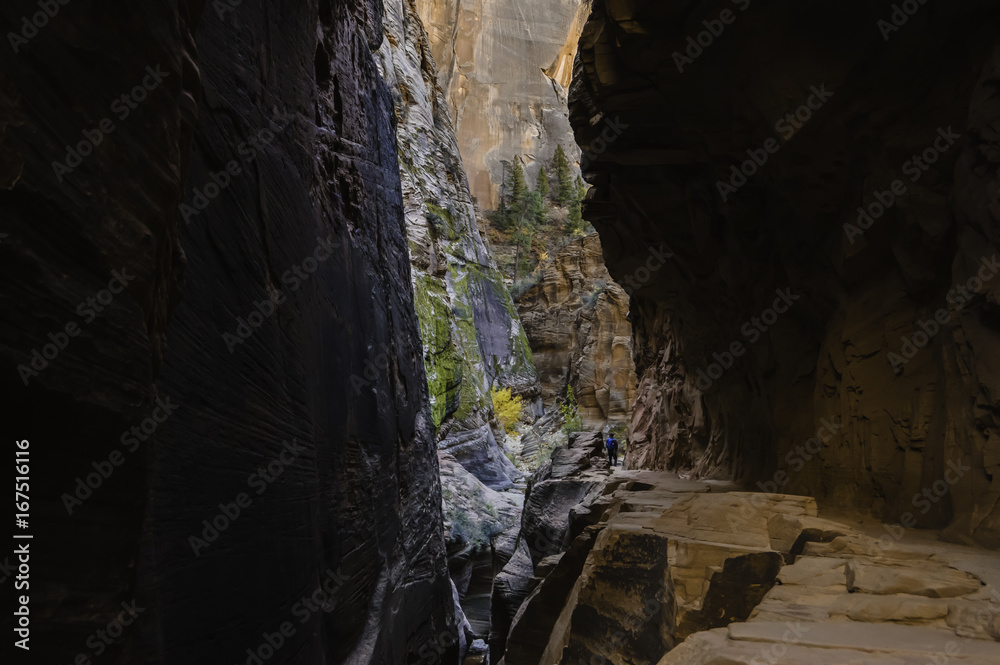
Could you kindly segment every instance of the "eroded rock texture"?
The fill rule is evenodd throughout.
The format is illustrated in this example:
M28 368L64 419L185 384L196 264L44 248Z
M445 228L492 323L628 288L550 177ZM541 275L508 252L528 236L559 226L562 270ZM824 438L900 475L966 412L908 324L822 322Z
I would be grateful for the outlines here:
M599 500L609 481L609 466L602 453L602 440L600 434L573 435L568 446L555 449L551 458L533 474L525 499L523 512L512 555L498 573L493 590L491 653L495 661L505 654L509 634L514 653L531 652L535 641L541 638L531 632L541 630L546 636L548 632L543 628L559 614L559 607L550 607L552 614L542 617L537 610L529 615L521 630L512 633L512 627L524 611L524 603L539 583L552 569L558 556L566 550L587 525L597 521L602 512L590 510L590 506ZM559 576L565 580L571 573L561 572Z
M598 0L583 34L570 114L581 146L602 136L586 176L595 186L584 211L601 236L612 278L639 283L632 305L640 386L632 423L630 465L688 470L699 476L735 476L815 497L825 504L861 508L893 523L911 515L923 527L947 527L950 538L1000 547L1000 441L996 434L998 324L994 255L1000 230L997 218L997 77L1000 66L996 8L976 2L924 3L913 15L893 18L892 2L854 2L796 7L739 1L689 5L641 1ZM694 38L728 10L721 34L687 61L688 37ZM653 250L675 252L673 259L661 264ZM859 205L874 218L859 227Z
M449 557L449 568L463 612L470 624L469 635L472 639L488 639L491 628L491 609L494 575L506 564L513 552L513 541L518 534L524 495L514 492L498 492L487 487L450 455L442 453L440 457L441 477L445 511L444 515Z
M191 2L112 2L96 14L88 4L67 4L0 75L0 105L3 109L0 334L8 432L29 439L39 465L31 483L35 524L31 597L35 628L31 651L42 662L73 662L95 630L104 629L133 598L143 610L137 623L100 658L107 662L179 663L240 662L286 622L294 629L272 662L415 663L426 651L454 663L455 620L444 546L438 464L410 278L391 99L371 54L382 40L381 3L309 1L283 5L247 0L227 11ZM107 117L115 129L61 181L52 166ZM69 323L80 332L24 386L17 370ZM62 498L115 451L125 459L80 507ZM18 2L0 9L9 26L37 6ZM301 601L325 585L333 591L309 609ZM127 433L154 414L163 422L146 421L134 445ZM91 315L78 307L90 297L104 304ZM241 492L250 501L233 517ZM142 100L130 91L146 79ZM130 94L134 109L114 101Z
M757 663L922 663L950 654L949 662L985 665L1000 657L1000 566L996 556L979 548L940 543L934 533L889 529L869 522L821 518L811 497L744 492L725 482L684 480L665 472L619 470L605 480L603 491L575 509L592 513L587 523L577 521L573 539L564 552L536 564L532 587L514 619L503 661L504 665L572 665L595 662L640 665L753 665ZM566 478L583 478L578 468Z
M599 237L592 234L568 244L541 269L537 284L517 298L517 307L531 346L542 387L543 402L554 405L557 396L565 396L567 385L574 388L584 429L597 430L629 421L637 383L632 352L632 329L629 319L629 296L609 275L603 259Z
M579 161L579 151L574 142L566 112L566 95L578 38L589 9L589 0L553 0L545 2L528 2L524 0L417 0L417 8L427 28L442 87L445 91L457 129L458 143L468 171L472 193L484 209L496 208L503 171L502 163L520 155L526 166L527 175L532 183L540 165L550 163L558 145L562 145L572 163Z
M414 289L435 428L439 436L439 445L490 487L506 489L519 474L501 450L491 427L493 409L490 388L507 387L540 409L538 384L529 346L511 298L477 224L478 211L472 200L452 124L423 27L411 2L393 0L386 3L386 39L380 50L380 68L392 92L398 124L400 169Z

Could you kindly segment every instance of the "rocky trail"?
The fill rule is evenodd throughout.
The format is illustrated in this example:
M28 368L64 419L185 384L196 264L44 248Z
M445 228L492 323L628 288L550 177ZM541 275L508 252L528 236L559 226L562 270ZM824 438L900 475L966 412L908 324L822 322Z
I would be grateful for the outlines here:
M982 665L1000 662L1000 557L978 548L942 542L937 533L821 514L811 497L743 491L728 482L686 480L673 473L608 468L598 434L579 434L536 473L530 485L515 554L497 579L494 613L514 607L503 665L545 665L587 663L671 665L775 665L871 663L886 664L927 663L934 653L955 663Z

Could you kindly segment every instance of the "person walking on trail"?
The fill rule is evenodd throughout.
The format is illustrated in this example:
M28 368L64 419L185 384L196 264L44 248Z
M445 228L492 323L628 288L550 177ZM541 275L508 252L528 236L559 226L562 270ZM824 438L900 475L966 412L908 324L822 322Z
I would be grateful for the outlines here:
M609 435L606 444L608 455L610 466L617 466L617 462L618 442L613 436Z

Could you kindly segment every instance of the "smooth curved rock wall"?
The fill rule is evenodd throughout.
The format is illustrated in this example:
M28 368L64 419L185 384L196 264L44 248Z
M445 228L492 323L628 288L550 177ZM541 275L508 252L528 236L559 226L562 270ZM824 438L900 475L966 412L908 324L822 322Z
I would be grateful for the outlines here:
M618 282L640 281L632 302L639 390L632 421L630 465L744 479L761 488L816 496L822 504L867 511L891 523L909 519L921 527L949 527L947 537L1000 547L1000 449L996 433L999 280L976 277L993 260L1000 231L995 204L999 15L995 7L978 2L926 3L911 16L893 17L892 2L796 6L713 1L695 6L646 1L598 0L584 31L571 98L571 119L580 145L594 146L585 177L594 185L584 213L599 231L610 272ZM702 51L687 45L725 12L726 24ZM919 336L940 311L943 322L929 340ZM858 227L860 205L876 214L867 230ZM653 250L675 253L670 261L654 260ZM878 196L889 206L880 217ZM912 161L927 152L926 164Z
M293 629L273 662L412 663L429 650L454 663L454 607L445 554L437 457L411 285L391 98L371 56L382 40L381 3L312 1L283 5L247 0L233 7L191 2L112 2L97 14L86 4L67 4L0 75L2 128L0 342L9 431L30 440L37 464L32 481L36 525L31 596L36 623L31 652L43 662L69 662L88 650L87 637L107 625L133 600L143 610L134 626L101 657L105 662L237 662L287 622ZM116 126L60 184L51 165L106 117ZM61 497L114 452L125 460L70 516ZM69 322L79 334L24 387L17 369ZM113 100L143 80L147 66L162 68L164 79L124 120L115 115ZM108 286L116 271L129 285L92 317L77 308ZM215 521L245 494L248 503L216 534L204 524ZM35 4L7 3L0 11L12 26ZM307 612L302 602L326 582L332 593ZM147 431L135 447L122 433L141 425Z

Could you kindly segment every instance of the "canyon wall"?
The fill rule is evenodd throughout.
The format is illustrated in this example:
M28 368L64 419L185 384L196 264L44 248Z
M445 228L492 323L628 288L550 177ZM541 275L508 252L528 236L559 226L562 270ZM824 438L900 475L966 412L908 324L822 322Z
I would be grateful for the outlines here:
M477 224L478 210L473 202L449 114L424 29L410 1L394 0L386 3L386 38L379 53L380 68L392 92L398 126L400 171L413 282L434 424L442 447L482 481L495 489L507 488L519 473L499 448L490 424L494 417L490 388L509 387L540 412L539 389L530 349L511 298Z
M1000 547L1000 439L997 435L1000 279L996 279L998 138L1000 63L998 13L981 2L909 3L907 12L883 1L795 7L738 0L689 6L641 0L597 0L582 36L571 97L571 118L579 145L588 145L586 179L594 185L584 211L599 232L612 278L637 284L631 305L640 387L631 425L630 465L683 470L697 477L739 477L764 489L817 496L822 505L867 510L885 521L946 528L946 537Z
M268 649L265 635L284 634L274 662L411 663L432 652L446 663L456 662L454 602L446 561L436 445L413 298L391 97L371 56L383 39L381 3L309 1L281 6L259 0L210 4L170 1L113 2L97 15L86 5L68 4L18 52L0 74L1 123L0 354L5 397L5 432L29 441L34 458L32 571L33 653L42 662L74 662L127 606L141 608L138 620L101 657L108 663L242 662ZM32 3L6 3L0 12L11 27L38 8Z
M543 402L554 405L557 397L565 396L567 386L573 386L585 430L598 430L629 422L637 381L632 354L632 332L629 320L629 297L625 290L611 279L603 259L599 236L592 234L570 242L539 270L538 282L517 298L517 304L534 356L541 383Z
M520 154L532 183L541 164L549 163L561 143L576 171L580 153L574 142L566 111L566 90L569 85L578 38L589 9L589 0L552 0L548 2L528 2L523 0L417 0L417 8L427 30L434 58L455 122L458 144L468 172L472 194L484 210L497 207L499 187L503 179L503 163Z
M378 65L393 98L397 121L398 153L413 284L434 426L438 439L449 568L462 612L467 619L458 640L463 653L472 648L471 660L485 652L490 629L491 599L494 568L504 565L503 542L516 536L523 497L519 492L507 492L522 475L508 458L493 432L501 430L494 417L491 388L509 387L537 412L541 410L540 390L528 341L502 277L477 224L478 210L472 199L449 114L425 33L412 1L388 0L384 5L386 38L378 53Z

